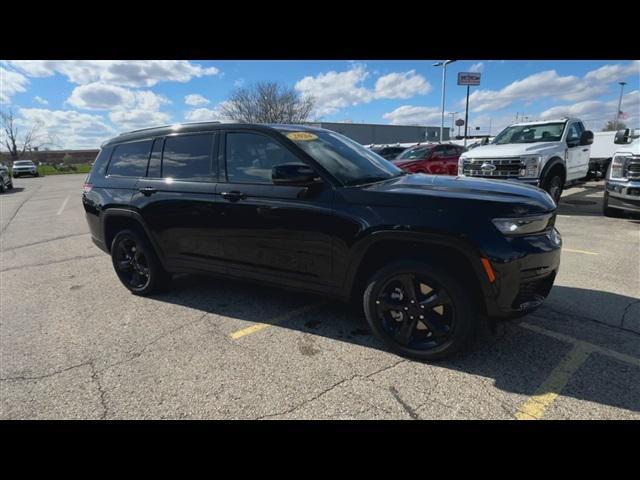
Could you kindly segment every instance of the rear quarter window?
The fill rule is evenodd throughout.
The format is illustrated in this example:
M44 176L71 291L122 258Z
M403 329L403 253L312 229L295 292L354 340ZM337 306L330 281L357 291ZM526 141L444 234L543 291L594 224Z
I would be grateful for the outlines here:
M101 149L96 158L93 167L92 166L90 177L95 179L95 176L99 176L104 177L106 173L107 166L112 153L113 149L112 147L107 147L102 149Z
M107 175L130 177L145 177L152 143L149 139L146 141L134 142L118 145L114 149L107 171Z

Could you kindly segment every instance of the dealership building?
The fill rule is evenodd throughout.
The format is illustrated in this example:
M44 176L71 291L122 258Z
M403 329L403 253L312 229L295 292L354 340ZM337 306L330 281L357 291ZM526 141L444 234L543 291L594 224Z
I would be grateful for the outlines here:
M307 122L308 125L334 131L342 134L364 145L377 144L414 143L429 141L439 141L440 135L440 126L412 126L356 123L318 122ZM443 131L443 140L449 140L449 127L445 127Z

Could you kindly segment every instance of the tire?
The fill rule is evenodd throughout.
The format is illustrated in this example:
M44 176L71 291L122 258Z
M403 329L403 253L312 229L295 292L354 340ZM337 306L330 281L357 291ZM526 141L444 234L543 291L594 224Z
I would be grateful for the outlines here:
M559 204L563 189L564 182L561 173L557 170L552 170L545 178L542 183L542 187L552 198L557 205Z
M603 203L603 215L607 217L617 218L621 218L623 216L623 212L621 210L609 207L608 204L609 196L608 192L604 192Z
M145 296L163 291L168 287L172 276L164 270L152 246L144 234L137 230L127 229L119 232L115 235L111 247L112 264L117 275L123 285L135 295Z
M459 281L441 269L418 260L406 260L393 263L383 268L371 277L366 286L363 296L363 305L367 322L372 331L394 351L404 356L420 360L434 360L449 357L463 348L473 337L478 323L470 296ZM406 294L406 283L412 284L417 295ZM419 320L422 313L425 321Z
M12 180L11 180L7 187L8 191L9 190L13 189L13 184Z

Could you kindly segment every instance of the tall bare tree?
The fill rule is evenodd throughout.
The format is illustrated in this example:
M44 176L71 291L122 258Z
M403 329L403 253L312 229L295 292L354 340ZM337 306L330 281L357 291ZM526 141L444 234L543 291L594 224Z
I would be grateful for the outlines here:
M26 152L37 151L41 147L51 142L49 137L46 133L43 123L39 121L32 124L25 130L24 134L21 134L21 130L16 123L13 111L9 109L5 111L0 111L0 122L2 129L0 137L2 143L11 155L12 160L16 160L23 156Z
M294 89L275 82L266 81L257 83L251 86L237 88L220 108L222 116L235 121L250 123L289 123L294 124L304 122L309 116L315 104L314 98L308 97L302 98Z

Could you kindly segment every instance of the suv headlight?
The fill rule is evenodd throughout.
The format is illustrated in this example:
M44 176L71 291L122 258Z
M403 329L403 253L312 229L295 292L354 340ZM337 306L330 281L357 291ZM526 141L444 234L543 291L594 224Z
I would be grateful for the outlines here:
M626 164L631 155L629 154L617 154L612 158L609 176L610 179L615 180L627 181L628 179L625 174Z
M542 232L546 230L553 225L552 219L554 215L553 213L552 213L527 217L509 218L497 218L492 220L492 222L500 232L506 235L524 235Z
M538 155L529 155L521 157L522 166L519 173L519 177L526 178L538 178L540 172L540 168L542 157Z

